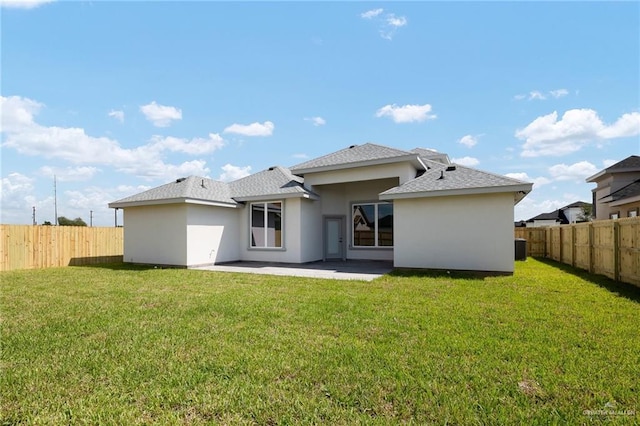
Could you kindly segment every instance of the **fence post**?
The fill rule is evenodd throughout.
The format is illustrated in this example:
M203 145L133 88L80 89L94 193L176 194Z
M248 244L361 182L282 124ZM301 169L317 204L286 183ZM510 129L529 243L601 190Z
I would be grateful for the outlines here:
M569 226L571 226L571 235L572 255L572 262L571 264L574 268L576 265L576 234L575 223Z
M594 261L595 263L594 254L595 250L594 249L594 233L593 222L590 222L588 226L589 231L588 234L589 256L589 270L588 268L589 273L594 273Z
M613 238L614 242L613 246L614 254L613 252L614 262L614 276L616 281L620 281L620 241L619 224L617 220L613 221Z

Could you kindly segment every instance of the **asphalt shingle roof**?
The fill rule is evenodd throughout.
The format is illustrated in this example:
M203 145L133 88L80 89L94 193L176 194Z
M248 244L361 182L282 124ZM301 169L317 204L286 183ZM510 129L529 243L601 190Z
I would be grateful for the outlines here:
M303 178L293 175L290 170L280 166L276 166L238 180L229 183L230 190L233 198L240 199L248 197L266 196L292 194L310 194L312 193L303 187Z
M214 202L226 203L233 205L237 203L232 198L228 184L206 178L192 176L179 180L121 199L111 204L129 203L177 199L193 199Z
M605 172L612 172L619 171L627 169L640 170L640 156L632 155L609 167L605 169Z
M240 202L260 197L289 196L318 196L304 187L304 179L293 173L312 169L348 165L357 166L367 162L380 160L415 161L415 165L421 171L426 164L427 169L422 175L400 186L385 191L381 195L409 194L416 193L424 197L424 193L451 190L468 190L529 185L528 192L531 184L514 179L457 165L453 167L442 162L443 154L435 151L417 148L410 152L370 143L354 146L302 163L290 169L278 166L265 170L229 183L221 182L195 176L184 178L114 202L109 205L117 208L125 204L145 203L164 200L177 202L191 199L235 205ZM421 157L422 163L418 162L417 157Z
M501 187L519 185L525 185L529 183L518 180L458 165L454 165L455 169L451 170L451 167L434 162L429 163L434 166L422 175L397 187L387 190L381 194L391 195L467 189L471 189Z
M305 170L317 168L334 166L371 161L395 158L409 156L416 153L388 147L371 143L366 143L362 145L354 145L327 155L310 160L291 167L291 171L295 172L301 170Z
M640 179L638 179L633 182L621 188L614 192L609 195L612 200L610 201L615 201L628 198L633 197L640 195Z

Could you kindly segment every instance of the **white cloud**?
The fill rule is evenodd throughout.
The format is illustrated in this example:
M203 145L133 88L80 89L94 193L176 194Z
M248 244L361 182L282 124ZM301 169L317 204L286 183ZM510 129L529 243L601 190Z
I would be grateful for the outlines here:
M525 157L552 156L559 156L575 152L591 142L595 141L634 136L640 134L640 112L625 114L612 125L608 126L602 122L596 111L589 109L574 109L566 111L559 121L557 111L537 118L523 129L519 129L514 133L517 138L525 141L521 155Z
M553 90L549 91L549 94L553 97L557 99L558 98L566 96L569 93L567 89L556 89L558 90Z
M0 6L2 7L20 9L32 9L38 7L47 3L53 2L55 0L0 0Z
M514 96L514 100L522 100L526 99L530 100L545 100L551 97L557 99L568 95L569 93L568 89L560 88L562 89L551 90L547 92L543 92L536 90L531 91L527 94L518 94Z
M396 27L396 28L405 26L407 23L407 19L403 16L397 17L393 14L388 14L386 20L387 24L392 27Z
M39 169L39 174L47 177L51 177L55 176L58 181L62 182L69 181L67 182L76 181L85 181L90 179L101 171L99 168L86 166L59 168L48 166L44 166Z
M317 116L315 117L306 118L303 120L307 121L311 121L312 122L314 126L321 126L326 124L326 120L321 117Z
M219 176L219 180L224 182L228 182L236 180L250 175L251 170L251 166L239 167L241 166L234 166L230 164L227 164L222 167L223 173Z
M552 181L545 177L531 178L524 172L520 172L518 173L509 173L505 174L505 176L516 179L526 182L530 182L534 184L534 188L542 186L551 183Z
M266 121L263 123L255 122L248 125L236 124L235 123L229 126L224 129L224 133L230 133L239 134L245 136L271 136L275 127L274 123L270 121Z
M199 160L190 161L177 165L168 164L163 161L162 154L167 149L190 153L209 152L221 142L211 134L209 139L179 140L159 143L155 139L148 144L131 149L123 148L116 140L105 137L94 137L86 134L83 128L68 128L53 126L43 126L35 122L34 117L43 105L27 98L15 97L6 98L0 96L0 110L2 110L2 119L3 149L11 148L22 154L61 159L78 165L102 165L111 166L120 171L148 179L178 177L192 174L205 175L210 171L206 167L206 162Z
M476 136L470 135L464 135L458 142L468 147L469 148L471 148L477 144L478 140Z
M124 121L124 111L120 110L111 110L108 114L108 116L113 118L121 122L122 124Z
M586 161L582 161L569 165L563 163L552 166L548 169L550 175L556 180L561 181L572 180L580 183L584 182L584 179L595 174L599 171L596 166Z
M465 156L466 157L457 158L453 158L451 161L456 164L459 164L464 166L473 167L479 164L479 160L473 157Z
M607 168L613 165L619 161L620 160L616 160L606 159L602 161L604 168Z
M385 10L381 8L376 8L378 9L374 9L361 13L361 18L366 19L371 19L378 16L379 15Z
M7 208L26 207L32 203L25 203L34 189L34 179L19 173L11 173L0 180L0 198L2 202L3 210Z
M384 9L380 8L376 8L367 11L360 14L360 18L368 20L375 20L379 25L379 33L381 37L388 40L392 40L397 30L402 27L406 26L408 22L406 17L402 16L397 16L393 13L388 13L383 16Z
M399 123L420 122L437 118L436 114L431 114L432 107L430 104L418 105L410 105L398 106L395 104L387 105L379 109L376 113L376 117L382 117L387 116L392 118L394 122Z
M219 135L214 133L210 133L208 138L194 138L190 140L182 138L167 136L169 137L160 136L156 135L151 138L152 146L160 150L168 150L174 152L180 152L192 155L200 155L210 153L222 148L225 144L223 138Z
M546 98L546 96L540 92L538 91L531 91L529 94L529 100L545 100Z
M154 101L146 105L140 106L140 110L145 116L148 121L152 122L155 127L167 127L171 124L173 120L182 120L182 110L171 106L159 105Z

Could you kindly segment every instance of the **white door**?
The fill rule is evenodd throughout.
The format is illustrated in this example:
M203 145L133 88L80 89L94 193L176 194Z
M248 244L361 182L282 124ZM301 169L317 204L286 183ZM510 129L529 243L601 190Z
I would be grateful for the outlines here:
M340 217L325 217L324 222L324 256L325 260L335 260L337 259L344 260L344 218Z

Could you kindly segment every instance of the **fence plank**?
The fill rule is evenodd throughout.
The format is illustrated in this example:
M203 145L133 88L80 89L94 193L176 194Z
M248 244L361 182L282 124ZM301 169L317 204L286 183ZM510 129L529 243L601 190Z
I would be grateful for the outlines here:
M62 226L0 225L0 271L19 269L28 269L122 261L123 251L123 228L80 227Z
M515 228L515 237L526 239L530 256L547 258L566 263L595 274L603 275L616 280L640 286L640 217L634 217L558 226L539 228ZM539 249L544 246L544 250Z

